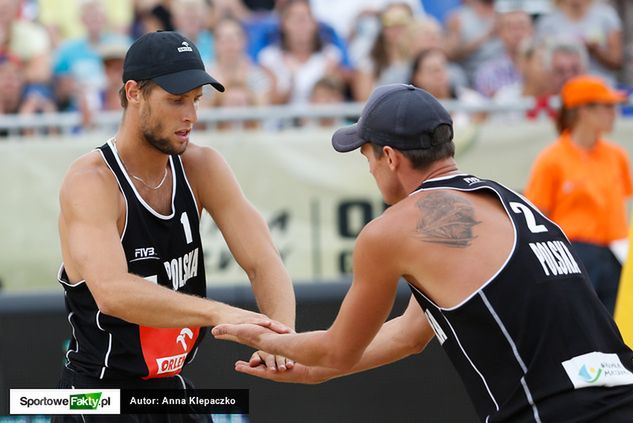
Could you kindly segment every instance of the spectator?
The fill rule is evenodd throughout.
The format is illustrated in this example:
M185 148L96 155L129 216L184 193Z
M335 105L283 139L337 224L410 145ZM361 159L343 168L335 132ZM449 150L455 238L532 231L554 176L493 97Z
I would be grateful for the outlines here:
M331 0L310 0L311 6L317 19L327 23L333 27L344 39L349 40L351 35L350 31L359 16L366 13L378 13L392 3L405 3L410 7L414 15L424 15L424 9L423 2L418 0L348 0L335 2Z
M451 12L446 20L446 36L445 47L447 55L450 60L459 64L466 74L469 86L473 86L475 72L482 64L494 58L500 57L503 53L503 48L500 40L497 36L496 23L496 17L493 0L464 0L462 5Z
M128 43L114 42L103 45L99 50L100 55L103 63L106 79L106 87L102 94L101 110L106 111L110 111L123 110L120 101L120 90L122 86L123 65L126 51L129 47Z
M318 25L311 12L308 0L288 0L281 10L281 39L279 43L267 47L259 54L259 62L274 76L271 100L274 104L307 104L314 85L319 79L327 75L340 76L343 70L341 64L342 58L340 52L334 45L325 43L321 37L318 29Z
M359 14L354 21L347 42L350 59L353 67L357 67L364 62L369 55L381 28L379 13L369 9Z
M134 0L134 19L131 32L132 37L135 39L149 32L154 32L158 30L173 31L172 16L170 8L171 0Z
M38 0L39 21L45 26L49 34L53 48L57 48L63 42L72 39L76 39L86 35L81 20L80 11L80 3L86 0ZM133 16L133 0L108 0L104 5L106 15L109 29L115 32L123 34L128 34L131 27Z
M553 119L557 114L550 104L552 95L558 94L553 92L552 73L544 64L544 57L546 53L546 47L532 38L523 40L518 50L516 61L521 80L502 87L494 95L494 102L511 107L527 98L534 98L535 106L526 112L516 111L498 112L492 116L495 120L512 121L518 121L526 119L535 119L544 114Z
M207 28L207 17L209 13L209 9L205 0L171 0L170 9L174 30L193 41L198 48L203 61L207 67L213 61L215 56L213 35Z
M616 8L618 16L621 18L623 25L623 63L620 75L620 81L624 86L633 87L633 3L629 0L613 0L612 2Z
M81 19L86 31L86 36L68 41L62 44L57 52L53 69L56 82L56 95L59 108L63 110L75 110L84 109L84 116L101 108L101 93L106 87L106 77L99 49L109 43L120 43L128 45L130 41L127 37L108 31L103 0L86 0L81 2L80 11Z
M424 0L425 11L428 15L434 17L439 23L444 24L448 16L451 12L459 7L460 7L461 0L450 0L432 1Z
M444 49L443 36L443 29L439 22L431 16L423 16L415 19L410 25L407 32L408 44L413 57L425 50L436 48ZM468 83L465 73L460 66L448 60L447 64L449 71L450 79L453 86L461 86L466 87Z
M111 41L103 43L98 47L98 52L102 61L105 79L105 85L100 91L95 104L89 104L87 96L80 96L78 107L82 117L82 126L85 128L91 127L93 123L94 113L101 111L118 111L122 110L120 95L120 90L122 86L123 65L126 51L129 47L129 43L119 40L111 40Z
M15 114L26 115L30 115L38 113L49 113L55 111L55 106L51 99L34 90L28 90L25 82L24 71L18 58L5 54L0 56L0 115L10 115ZM23 135L33 134L34 130L28 129L22 132ZM0 130L0 136L6 136L9 132Z
M261 51L266 47L273 44L279 44L281 41L281 24L280 24L282 12L290 1L288 0L275 0L275 9L270 13L262 15L253 14L245 23L245 26L249 41L249 54L254 61L258 61ZM351 63L348 56L347 48L347 44L343 38L329 25L323 22L317 21L319 36L324 44L332 44L338 49L342 58L343 65L347 68L351 68ZM309 7L309 0L307 0Z
M618 71L622 65L622 23L615 10L611 5L604 1L584 0L553 0L556 8L551 14L542 17L538 22L537 29L539 36L549 41L556 38L570 38L584 44L589 56L589 63L588 72L601 77L610 85L615 85Z
M275 0L244 0L243 2L246 7L250 10L256 13L270 13L274 10L275 4Z
M315 105L339 104L345 101L345 96L344 87L339 79L328 77L323 77L316 82L311 93L310 102ZM318 119L318 126L325 127L332 127L342 124L342 120L332 117L324 117Z
M553 40L555 41L546 43L546 48L544 58L544 64L546 71L550 72L552 86L551 88L552 94L559 94L565 82L574 77L586 73L588 68L588 54L583 44L573 40Z
M19 59L8 55L0 55L0 115L13 114L19 113L22 102L25 84L22 72L20 66Z
M252 107L257 105L257 101L255 93L243 81L233 80L228 83L230 84L225 84L226 91L212 97L210 106L215 107L236 108L247 107ZM260 129L260 123L256 120L236 120L234 121L226 120L218 122L216 128L224 131L229 130Z
M406 83L410 78L411 51L408 45L407 29L413 21L413 13L410 7L405 3L391 3L380 13L380 30L372 46L369 57L356 64L356 73L352 83L352 93L355 101L365 101L376 86L392 83Z
M493 97L498 90L507 85L515 84L521 80L521 76L517 64L519 47L522 41L532 36L533 32L533 27L530 15L521 10L513 10L503 13L499 13L497 17L498 23L498 35L503 44L504 52L498 57L485 61L475 73L475 89L480 93L488 97Z
M407 29L407 38L412 51L417 55L418 53L431 48L443 48L442 39L443 36L441 24L434 18L430 16L422 16L416 18L412 21Z
M226 18L232 18L239 21L244 22L251 18L253 11L247 6L243 0L212 0L214 1L207 0L210 6L213 14L212 18L213 22L212 27L215 27L215 23Z
M466 87L452 84L449 74L448 61L446 55L442 49L438 48L433 48L420 52L413 61L413 65L411 75L411 84L427 91L440 101L445 100L457 100L463 105L477 105L483 103L483 97L475 91ZM451 113L454 126L459 127L471 123L480 123L486 116L480 113L473 114L461 111Z
M627 240L627 223L626 200L633 195L633 188L627 155L624 149L605 140L602 135L611 131L616 117L615 106L626 99L625 94L611 90L603 80L595 76L581 75L570 80L564 85L561 94L562 106L556 123L560 136L555 143L544 150L535 161L525 194L544 214L560 225L570 240L588 272L591 281L599 297L612 315L614 309L620 276L621 264L610 248Z
M50 40L46 31L42 26L19 17L21 0L0 0L0 53L9 54L18 58L22 64L22 69L27 86L34 86L42 92L48 91L47 86L50 82L51 76L51 48Z
M216 23L215 34L216 52L215 61L209 66L209 72L226 86L246 86L253 97L253 104L258 105L270 104L271 77L265 70L251 61L246 51L246 35L240 22L232 18L225 18ZM212 97L223 96L227 94L213 93Z

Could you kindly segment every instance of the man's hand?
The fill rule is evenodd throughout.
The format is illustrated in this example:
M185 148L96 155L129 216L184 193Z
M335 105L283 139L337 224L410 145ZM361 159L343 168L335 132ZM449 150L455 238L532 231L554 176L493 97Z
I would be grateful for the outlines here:
M268 371L275 372L284 372L293 368L295 364L293 360L291 360L279 355L274 355L267 353L264 351L259 350L259 351L254 352L249 361L249 365L252 367L257 367L261 365L265 366Z
M251 324L272 330L272 332L281 334L295 332L292 328L263 314L258 313L248 310L242 309L224 304L221 304L225 307L222 311L219 323L216 327L220 327L228 324L230 326L242 324ZM241 342L231 337L220 338L221 339Z
M235 364L235 370L238 372L278 382L292 383L313 384L320 383L328 379L325 377L319 377L319 368L315 368L302 365L299 363L294 363L293 367L283 372L275 371L263 364L253 365L253 357L249 362L239 360Z
M232 341L243 344L259 350L269 351L273 350L275 343L275 339L285 333L289 333L289 330L281 331L275 329L289 329L284 325L269 319L255 319L248 323L236 324L222 324L215 326L212 330L213 335L216 339Z

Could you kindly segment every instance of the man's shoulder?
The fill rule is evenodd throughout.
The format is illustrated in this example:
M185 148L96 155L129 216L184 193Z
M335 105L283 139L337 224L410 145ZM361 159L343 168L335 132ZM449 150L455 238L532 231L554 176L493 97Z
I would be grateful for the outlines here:
M218 160L223 160L221 155L218 151L211 147L193 143L190 142L185 151L181 156L183 163L186 168L195 167L204 167L209 165Z
M387 208L381 215L371 221L363 228L364 238L380 242L393 237L397 239L401 236L403 232L409 231L412 226L414 227L416 218L414 213L415 201L412 197L408 197Z
M222 155L212 147L191 143L190 142L185 152L180 156L183 164L184 169L189 179L194 179L198 178L198 175L205 175L199 177L206 177L211 172L217 171L226 168L226 162Z
M106 187L110 185L117 187L112 173L96 149L81 156L73 161L66 173L62 185L62 191L73 191L79 189L97 189L101 186Z
M85 153L74 160L71 164L67 172L69 174L75 172L99 172L107 169L107 166L103 160L98 150L92 150L92 151Z

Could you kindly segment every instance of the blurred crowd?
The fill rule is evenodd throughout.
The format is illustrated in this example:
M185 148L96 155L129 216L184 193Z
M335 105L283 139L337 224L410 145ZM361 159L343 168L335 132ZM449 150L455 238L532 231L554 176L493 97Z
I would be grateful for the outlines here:
M633 86L633 43L626 27L633 27L633 5L626 1L588 0L343 0L0 0L0 114L28 114L71 111L80 111L84 128L90 126L97 112L120 109L119 98L123 59L130 43L145 32L162 29L179 31L196 44L210 73L226 86L226 93L206 93L202 108L317 103L363 102L376 85L398 82L409 83L425 89L440 99L453 99L472 106L490 99L505 105L531 96L537 105L526 113L504 113L502 119L529 119L556 115L548 100L558 94L565 80L586 72L600 77L611 86ZM453 117L457 125L499 116L459 112Z

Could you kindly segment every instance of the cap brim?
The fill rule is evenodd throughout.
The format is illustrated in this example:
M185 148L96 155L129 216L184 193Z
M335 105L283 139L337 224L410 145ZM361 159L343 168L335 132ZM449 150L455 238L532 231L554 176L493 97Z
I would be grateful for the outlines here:
M606 98L606 102L615 104L628 102L628 95L626 92L622 91L614 91Z
M221 92L225 91L224 86L213 78L205 71L201 69L190 69L152 78L152 80L169 93L176 95L180 95L199 87L209 84L213 86L217 90Z
M347 152L352 151L360 147L368 141L361 139L358 133L358 124L353 124L353 125L339 129L333 134L332 139L332 145L335 150L339 152Z

